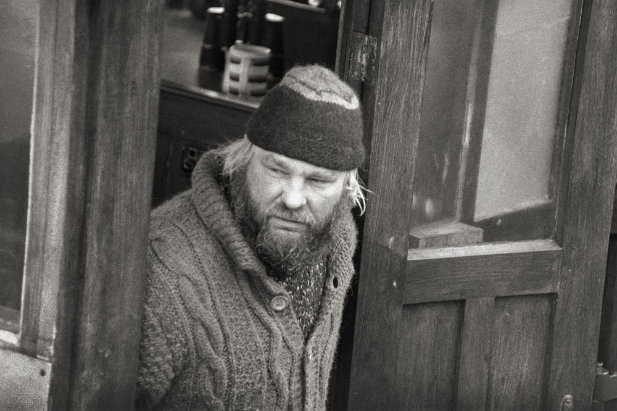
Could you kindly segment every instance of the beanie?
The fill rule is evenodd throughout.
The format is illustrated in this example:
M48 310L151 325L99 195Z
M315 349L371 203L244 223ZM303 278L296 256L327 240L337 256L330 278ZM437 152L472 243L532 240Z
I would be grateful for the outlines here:
M320 65L293 67L279 83L267 93L256 112L249 119L247 130L248 140L263 149L318 166L334 170L347 171L360 167L364 160L362 112L358 98L352 89L330 70Z

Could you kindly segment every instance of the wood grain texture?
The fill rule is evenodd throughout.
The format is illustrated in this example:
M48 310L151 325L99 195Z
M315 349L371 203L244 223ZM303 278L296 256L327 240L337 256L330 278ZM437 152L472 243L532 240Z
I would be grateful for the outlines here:
M617 2L600 0L584 3L580 44L575 72L575 96L579 97L573 101L571 136L572 170L565 178L567 196L562 203L559 220L564 222L563 229L558 235L564 250L559 298L557 302L554 331L552 338L555 343L551 356L550 371L551 379L547 409L557 409L565 394L573 395L575 406L583 410L591 404L596 358L603 282L617 167L617 135L615 131L617 124L617 66L611 63L617 59ZM587 307L574 313L569 307Z
M456 409L462 411L487 409L487 393L493 337L495 330L495 298L490 297L486 298L473 298L465 301L463 326L462 324L457 380L456 401Z
M398 359L397 390L405 396L404 403L408 406L413 403L413 409L424 410L441 410L452 409L455 401L456 383L456 374L451 371L457 368L457 354L460 341L463 306L463 301L448 302L404 306L401 319L402 325L405 331L400 334L400 350Z
M410 237L409 244L410 248L423 248L470 245L482 242L483 238L483 229L455 221L453 222L439 222L413 227L410 233Z
M153 0L119 3L78 0L58 0L41 4L41 31L36 82L37 88L35 113L26 271L27 282L22 349L28 353L50 358L53 362L50 385L49 409L129 409L132 405L139 339L142 284L154 157L159 82L158 57L160 18L160 2Z
M24 285L21 316L20 350L30 355L36 355L39 337L39 319L41 311L43 287L53 287L58 277L43 277L44 264L45 242L44 236L47 222L47 207L52 193L49 192L49 179L51 135L52 121L53 92L57 75L53 69L54 54L56 38L55 39L57 1L39 3L39 26L37 66L35 76L35 88L33 114L30 167L28 223L24 277ZM50 265L55 261L48 261Z
M494 336L492 346L488 395L488 409L499 410L538 410L559 409L545 406L546 389L548 377L548 359L546 355L549 345L554 303L554 295L496 298L495 305Z
M447 248L434 250L435 259L431 257L428 249L423 257L420 252L410 253L406 274L401 280L400 299L406 303L413 303L524 294L538 294L556 292L558 288L560 258L562 253L559 247L555 246L550 242L530 242L527 248L520 247L520 244L511 244L512 250L508 251L506 245L484 245L475 247L480 253L474 253L474 247L457 248L451 252L461 252L461 255L447 257ZM536 249L530 244L537 244Z
M617 294L617 236L611 234L609 242L607 265L604 290L598 353L598 361L603 363L605 369L614 374L617 370L617 301L615 297Z
M401 189L412 181L419 130L419 121L432 6L432 1L415 1L393 0L379 3L384 8L383 13L372 14L369 33L378 39L379 58L374 87L365 88L364 99L365 114L369 127L366 132L372 136L369 188L373 193L367 212L364 234L351 380L349 409L359 410L400 409L404 401L403 394L396 390L398 351L398 331L401 307L396 298L396 280L404 262L404 257L407 251L411 200L409 191ZM378 388L374 382L381 382ZM391 167L383 167L387 162Z

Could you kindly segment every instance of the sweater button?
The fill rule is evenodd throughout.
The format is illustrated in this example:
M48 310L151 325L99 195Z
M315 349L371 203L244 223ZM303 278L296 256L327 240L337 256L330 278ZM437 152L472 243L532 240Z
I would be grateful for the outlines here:
M282 295L278 295L274 297L273 297L271 301L271 307L274 311L278 312L282 311L286 309L288 305L288 300L286 296Z

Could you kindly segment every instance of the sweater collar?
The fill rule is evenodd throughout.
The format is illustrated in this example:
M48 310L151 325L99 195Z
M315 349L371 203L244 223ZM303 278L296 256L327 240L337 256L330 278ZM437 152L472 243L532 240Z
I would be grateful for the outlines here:
M192 176L192 200L202 221L215 235L240 269L265 274L265 268L250 246L234 216L230 203L225 195L224 188L220 182L220 172L222 168L222 163L219 157L211 153L205 153L194 168ZM338 277L337 281L341 282L344 290L354 274L352 259L356 246L357 230L350 210L343 214L336 224L333 236L328 270L329 276L334 275Z
M230 203L225 195L224 189L219 180L222 163L218 157L210 153L205 153L195 167L192 176L192 200L202 221L216 236L230 256L242 270L264 272L264 267L252 250L239 225L234 218Z

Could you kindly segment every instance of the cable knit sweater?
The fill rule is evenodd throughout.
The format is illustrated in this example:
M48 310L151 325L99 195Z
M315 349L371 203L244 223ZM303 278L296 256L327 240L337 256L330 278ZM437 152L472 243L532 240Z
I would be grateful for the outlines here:
M148 404L157 409L190 410L325 410L329 378L338 338L344 300L353 274L352 256L356 245L356 227L350 212L338 221L328 264L326 281L320 309L310 334L305 340L289 294L283 285L267 275L264 267L252 250L233 217L231 208L217 179L218 165L212 156L205 155L194 170L191 190L177 196L154 211L151 220L145 302L137 393L138 404Z

